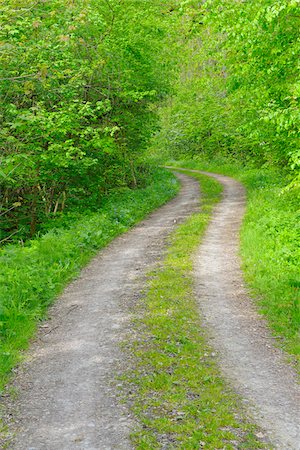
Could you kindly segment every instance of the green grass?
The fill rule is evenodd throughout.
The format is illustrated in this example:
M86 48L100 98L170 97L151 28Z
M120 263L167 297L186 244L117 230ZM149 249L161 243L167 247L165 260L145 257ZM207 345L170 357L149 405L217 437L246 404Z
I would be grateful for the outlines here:
M164 203L177 193L179 186L173 175L159 168L148 182L148 186L143 189L128 191L110 196L102 210L96 213L83 216L68 229L59 228L52 230L41 237L27 242L24 247L17 245L10 245L0 250L0 392L8 380L11 370L21 358L23 349L28 347L29 340L34 334L38 322L46 316L47 308L54 300L66 284L78 274L80 270L98 250L106 245L116 236L125 231L148 214L152 210Z
M220 162L178 161L174 165L210 171L229 175L241 181L247 189L247 209L241 232L241 253L245 278L261 313L265 315L272 330L278 340L278 344L291 355L296 362L300 362L300 247L300 197L298 191L283 189L289 182L288 176L278 170L267 168L262 169L252 168Z
M221 377L212 349L208 346L206 336L200 321L198 308L193 292L192 267L192 257L199 244L210 218L211 211L220 198L222 188L218 182L205 176L192 174L201 181L202 196L200 213L192 216L172 234L165 259L149 274L147 290L144 297L140 300L134 325L138 336L134 342L129 343L129 352L134 355L131 369L125 376L128 389L131 393L127 399L140 425L131 437L135 449L157 449L161 448L178 449L254 449L269 448L256 437L257 429L246 420L238 399L230 390Z

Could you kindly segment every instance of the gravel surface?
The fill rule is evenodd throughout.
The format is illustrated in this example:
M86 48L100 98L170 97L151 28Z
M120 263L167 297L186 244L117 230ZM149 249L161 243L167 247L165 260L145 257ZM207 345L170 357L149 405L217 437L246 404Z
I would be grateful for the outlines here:
M231 381L234 388L241 394L253 417L265 431L275 448L282 450L291 449L300 449L300 392L296 374L286 362L285 355L276 347L263 319L258 313L245 288L238 255L239 247L239 231L245 208L245 193L241 184L231 178L219 175L210 174L224 185L223 199L216 209L204 239L195 259L195 269L196 291L200 308L211 337L211 343L217 351L220 365L226 377Z
M50 320L41 328L26 361L18 371L14 384L20 395L5 408L14 419L10 425L16 435L10 447L16 450L95 450L131 450L129 434L134 422L126 407L119 402L117 376L126 365L126 359L119 346L129 330L132 306L142 287L141 280L151 264L162 256L165 244L165 239L175 226L197 209L199 193L197 181L179 174L183 187L178 197L157 211L129 232L115 240L105 249L82 271L81 276L66 289L50 312ZM300 407L299 388L294 371L287 364L281 351L275 347L264 321L258 314L245 289L238 256L238 234L244 212L245 196L242 185L225 176L210 174L224 184L224 198L217 208L195 260L195 275L196 291L202 315L223 372L237 391L241 394L248 409L275 447L281 450L300 449Z
M19 394L8 408L15 421L11 426L15 433L15 437L10 447L17 450L59 450L76 449L103 450L130 449L129 433L132 426L132 420L125 406L119 403L118 395L117 376L121 367L126 365L125 357L120 348L120 344L126 335L130 321L130 304L141 288L138 281L153 261L161 256L166 237L176 225L197 209L199 201L198 181L179 174L182 185L179 195L129 232L115 240L94 259L82 272L79 278L69 285L50 312L50 319L41 329L30 351L26 362L19 370L14 384Z

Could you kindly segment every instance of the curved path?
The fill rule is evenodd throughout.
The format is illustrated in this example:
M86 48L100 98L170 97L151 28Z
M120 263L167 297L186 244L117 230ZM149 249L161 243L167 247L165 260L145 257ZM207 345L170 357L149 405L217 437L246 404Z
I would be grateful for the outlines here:
M84 270L79 278L69 286L50 312L51 320L41 329L37 339L30 352L30 358L17 375L16 386L20 393L17 401L13 402L16 436L11 448L18 450L116 450L126 450L131 448L128 438L132 422L127 409L118 403L116 391L116 376L126 363L119 346L129 329L131 307L139 293L143 274L149 269L149 265L160 257L163 251L165 238L175 225L197 209L198 201L198 181L179 174L183 187L179 196L153 214L128 233L118 238L98 255ZM224 373L242 396L259 424L263 426L274 445L281 450L300 448L299 423L299 390L293 370L286 365L282 353L275 348L263 321L257 314L244 287L238 256L238 233L244 210L245 199L243 189L239 183L227 177L211 174L224 185L224 199L217 207L203 242L195 259L196 290L200 308Z
M127 409L118 403L115 383L116 375L122 365L126 364L119 345L126 334L130 319L130 307L139 291L138 279L154 260L163 253L164 240L176 223L180 222L197 209L199 201L198 181L179 174L182 185L179 195L129 232L116 239L93 260L83 271L78 279L69 286L50 312L51 320L40 331L38 338L30 352L30 359L17 377L16 386L19 393L14 412L16 437L11 447L16 450L101 450L130 449L129 435L131 422Z
M241 394L259 425L263 427L275 447L281 450L300 449L300 392L295 373L286 363L283 353L276 348L263 320L257 313L245 289L238 256L239 231L244 212L245 202L245 192L240 183L228 177L214 174L209 174L224 185L223 199L216 208L211 222L195 259L195 269L196 291L200 308L211 337L211 343L218 352L219 362L225 376L231 380L234 387Z

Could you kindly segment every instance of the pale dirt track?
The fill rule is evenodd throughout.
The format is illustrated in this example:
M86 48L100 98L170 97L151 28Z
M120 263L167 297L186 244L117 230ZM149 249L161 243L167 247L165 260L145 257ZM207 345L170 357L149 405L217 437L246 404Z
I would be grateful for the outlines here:
M196 291L200 309L211 337L211 343L218 352L219 363L226 378L230 379L233 386L241 395L258 424L266 430L266 434L274 446L281 450L291 449L296 450L300 449L300 392L296 374L291 367L287 366L285 358L281 351L274 346L274 342L263 320L258 315L254 306L247 293L240 268L240 262L238 257L239 231L245 208L245 193L241 184L228 177L214 174L210 174L224 185L223 201L217 206L204 239L195 258L195 275Z
M103 450L130 449L129 435L132 422L128 412L117 400L116 375L127 364L119 347L128 329L130 318L130 307L140 288L138 280L153 261L158 259L163 251L165 238L174 227L175 223L180 222L198 208L199 200L198 182L188 177L179 175L182 185L181 193L173 200L158 210L128 233L118 238L95 258L83 271L78 279L69 286L50 312L49 328L42 329L30 353L30 359L18 375L15 384L20 394L13 407L14 411L16 437L10 447L17 450Z
M12 406L15 424L16 437L10 448L18 450L110 450L131 449L129 435L133 422L125 406L120 405L116 392L116 375L127 365L119 345L129 331L131 312L135 297L140 294L142 276L152 263L162 255L166 237L175 225L197 209L199 193L196 180L180 175L183 187L178 197L160 209L128 233L118 238L95 258L76 281L69 286L50 312L51 318L47 327L42 329L30 352L29 360L18 373L15 384L20 394ZM283 355L275 348L263 321L257 315L244 287L238 259L238 233L244 209L244 191L238 183L229 178L216 175L217 179L225 185L224 198L217 208L204 240L195 259L196 292L204 322L216 350L223 372L244 399L251 412L276 447L280 449L299 449L299 391L293 370L285 364Z

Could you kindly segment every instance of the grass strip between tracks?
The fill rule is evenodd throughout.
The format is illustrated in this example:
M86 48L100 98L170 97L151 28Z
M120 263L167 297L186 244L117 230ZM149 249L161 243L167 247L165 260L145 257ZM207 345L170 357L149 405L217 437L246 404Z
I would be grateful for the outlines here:
M218 182L209 177L185 172L199 180L201 185L201 213L194 214L172 234L165 259L149 274L147 291L139 303L135 323L138 337L130 345L130 352L134 354L133 363L134 369L128 371L125 377L130 392L128 400L139 423L138 429L132 434L132 440L135 448L142 449L176 448L181 449L250 449L269 448L261 439L263 437L254 425L250 424L245 417L243 409L238 399L221 378L213 350L208 346L194 295L192 276L194 252L198 246L208 224L214 205L220 200L222 188Z
M299 189L286 189L289 182L288 175L281 170L272 168L257 168L240 165L236 162L195 160L196 161L172 161L169 165L220 173L237 179L243 183L247 191L247 208L241 231L240 251L242 260L242 269L251 294L260 311L266 318L279 345L291 355L298 371L300 370L300 248L300 202Z

